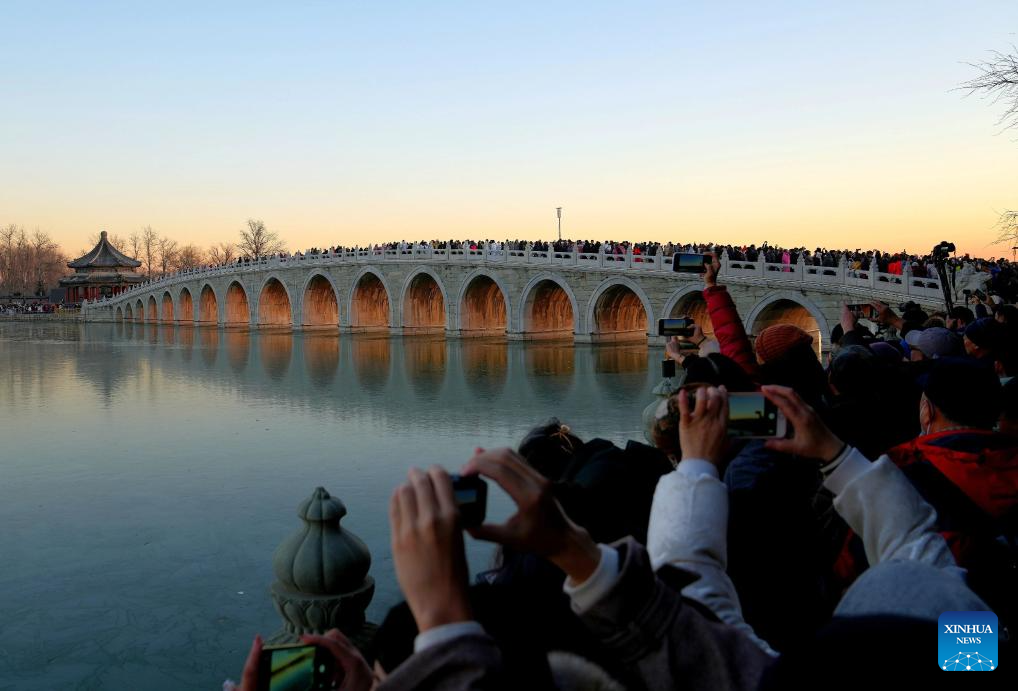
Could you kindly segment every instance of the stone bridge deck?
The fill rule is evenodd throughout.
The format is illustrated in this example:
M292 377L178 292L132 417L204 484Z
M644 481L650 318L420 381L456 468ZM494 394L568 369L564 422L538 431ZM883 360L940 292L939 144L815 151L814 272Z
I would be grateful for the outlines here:
M700 275L672 272L671 257L522 250L405 250L375 250L262 259L248 263L182 272L143 284L125 293L82 306L85 321L133 321L250 328L331 329L339 331L386 331L393 333L442 332L456 336L504 335L518 339L563 338L590 342L655 338L657 318L689 314L710 333ZM720 281L728 286L750 334L779 321L793 322L816 334L824 348L843 302L858 303L876 299L895 304L910 299L930 308L944 304L938 280L836 268L731 261L723 255Z

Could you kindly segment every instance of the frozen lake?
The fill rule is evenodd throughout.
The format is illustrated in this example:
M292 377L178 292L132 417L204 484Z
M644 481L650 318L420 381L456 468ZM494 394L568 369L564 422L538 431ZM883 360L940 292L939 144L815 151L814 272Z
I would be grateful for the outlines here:
M656 356L645 345L585 346L563 344L255 332L132 324L78 324L40 321L36 323L0 321L0 621L0 689L217 689L225 677L237 677L254 633L271 634L282 626L268 595L273 551L299 524L295 508L319 484L341 499L349 511L342 525L365 540L372 553L376 592L367 616L377 622L400 598L388 552L387 506L390 493L412 465L459 468L476 446L514 446L529 428L556 414L582 438L642 439L640 415L657 380ZM491 546L467 540L472 571L484 570L491 558ZM488 515L507 515L508 499L495 492Z

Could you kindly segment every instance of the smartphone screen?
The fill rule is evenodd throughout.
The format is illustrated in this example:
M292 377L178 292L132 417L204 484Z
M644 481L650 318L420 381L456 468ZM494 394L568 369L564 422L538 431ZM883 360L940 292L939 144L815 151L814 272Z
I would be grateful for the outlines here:
M267 664L268 670L267 674L269 683L267 687L268 691L309 691L315 688L315 668L316 646L296 646L263 650L263 656L269 656Z
M854 313L859 318L870 320L874 320L876 316L873 306L869 304L860 304L856 305L848 305L848 309Z
M486 512L487 484L479 476L469 476L451 475L454 500L459 510L462 525L468 527L482 524L484 520Z
M747 393L729 393L729 415L728 432L730 436L745 438L762 438L784 436L784 430L783 418L779 421L779 412L776 406L761 393L751 392Z
M687 317L678 317L676 318L663 318L658 320L658 335L663 336L682 336L687 337L691 336L695 325L695 321Z
M672 267L674 272L687 273L705 273L706 269L705 265L711 261L710 255L702 254L681 253L673 255Z

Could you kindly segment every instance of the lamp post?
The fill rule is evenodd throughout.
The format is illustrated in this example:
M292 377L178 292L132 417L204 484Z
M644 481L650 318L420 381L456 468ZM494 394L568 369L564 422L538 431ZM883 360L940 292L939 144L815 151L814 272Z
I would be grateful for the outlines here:
M557 218L558 228L558 239L561 243L561 227L562 211L562 207L556 207Z

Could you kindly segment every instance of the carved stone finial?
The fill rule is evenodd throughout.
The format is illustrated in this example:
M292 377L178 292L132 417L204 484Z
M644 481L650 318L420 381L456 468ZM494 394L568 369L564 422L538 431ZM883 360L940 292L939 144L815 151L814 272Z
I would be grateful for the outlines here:
M365 625L364 613L373 595L375 582L368 574L371 558L367 547L357 536L341 527L340 520L348 513L341 501L333 497L321 486L298 506L297 514L305 524L277 548L273 558L273 568L277 579L271 587L271 596L278 612L284 621L284 632L272 640L295 639L304 633L322 633L332 628L339 628L352 637Z

